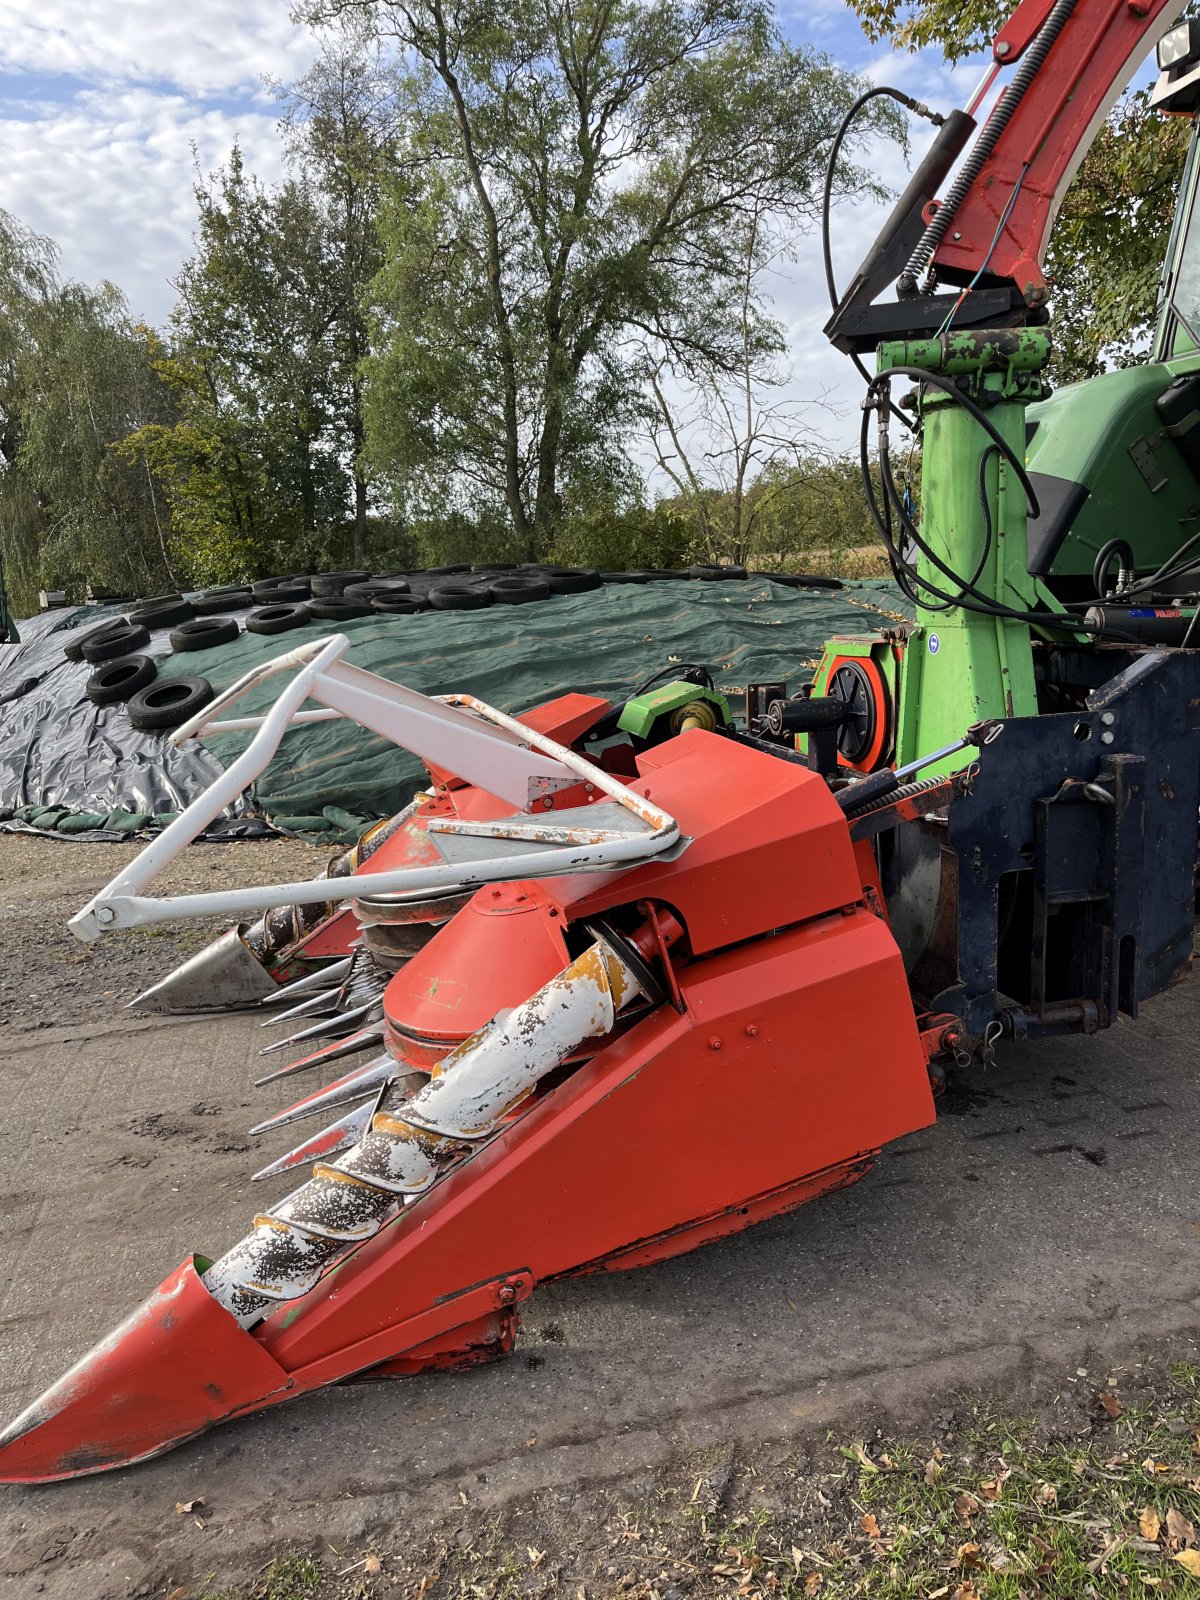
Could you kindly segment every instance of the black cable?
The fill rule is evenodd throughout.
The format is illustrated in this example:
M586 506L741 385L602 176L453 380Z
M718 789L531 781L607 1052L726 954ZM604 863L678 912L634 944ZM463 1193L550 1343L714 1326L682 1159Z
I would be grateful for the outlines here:
M831 310L837 312L840 301L833 269L830 219L832 190L842 145L855 118L869 103L878 98L889 97L915 114L926 116L937 126L945 119L904 92L888 86L876 86L864 92L852 104L842 119L832 142L824 179L821 214L821 232L824 269ZM871 375L857 351L849 351L850 359L865 383L871 385ZM894 413L905 426L911 427L915 425L899 411Z
M1021 621L1034 626L1049 626L1133 642L1132 636L1056 612L1027 611L1008 607L975 589L981 566L970 580L964 580L928 545L905 510L893 480L883 469L887 461L886 447L882 448L881 472L886 504L890 499L899 516L901 527L927 559L959 589L951 595L907 563L895 544L890 515L882 515L870 473L868 442L869 418L865 413L860 438L860 462L869 511L889 554L889 563L900 587L913 604L925 610L947 610L957 606L975 613ZM1026 494L1029 516L1039 515L1040 506L1023 463L979 406L946 376L910 366L894 366L879 373L870 385L867 406L891 403L883 392L893 376L904 376L937 389L965 408L990 439L992 447L1012 467ZM987 494L984 478L986 462L981 460L979 472L981 499ZM880 412L881 441L886 436L886 415ZM992 535L989 506L985 514L989 542ZM918 594L919 589L934 597L932 602Z
M1127 578L1136 576L1132 549L1124 539L1114 538L1105 543L1097 554L1092 571L1093 584L1099 600L1104 601L1108 596L1105 591L1108 575L1108 567L1114 554L1120 557L1117 586L1113 593L1114 597L1124 592Z
M1146 578L1136 581L1120 591L1120 598L1139 595L1167 583L1172 578L1195 567L1197 560L1185 561L1180 559L1200 541L1200 531L1191 536L1179 547L1157 571Z
M714 688L714 681L708 668L701 664L674 662L669 662L664 666L653 673L633 690L629 698L636 698L646 692L656 683L665 677L672 676L675 680L692 681L711 690ZM688 674L700 675L689 679Z

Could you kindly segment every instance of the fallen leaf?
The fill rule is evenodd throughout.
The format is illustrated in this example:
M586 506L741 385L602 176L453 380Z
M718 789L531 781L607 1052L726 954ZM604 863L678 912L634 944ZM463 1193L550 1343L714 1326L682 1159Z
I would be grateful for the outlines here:
M997 1474L996 1478L981 1484L981 1492L986 1500L993 1502L1000 1500L1004 1484L1011 1475L1011 1469L1006 1469Z
M414 1593L414 1600L422 1600L438 1581L438 1573L428 1574L421 1579Z
M1055 1487L1047 1482L1043 1482L1040 1487L1038 1492L1038 1496L1041 1501L1048 1505L1057 1505L1057 1491Z
M1167 1464L1157 1461L1152 1456L1148 1456L1141 1464L1142 1471L1152 1474L1163 1474L1167 1473L1169 1469Z
M382 1570L382 1562L376 1555L370 1555L363 1560L363 1572L370 1575L378 1575Z
M188 1593L186 1586L177 1586L166 1595L165 1600L184 1600Z
M864 1469L872 1473L878 1473L881 1467L868 1456L863 1444L855 1444L852 1448L851 1453L854 1459L858 1460Z
M1194 1524L1182 1513L1173 1507L1167 1511L1166 1522L1167 1534L1173 1548L1195 1545L1196 1540Z
M1117 1396L1107 1390L1098 1395L1100 1403L1110 1417L1116 1419L1122 1415L1122 1406Z
M944 1585L928 1594L927 1600L941 1600L949 1594L949 1585Z
M960 1565L969 1570L980 1566L981 1546L977 1543L965 1543L958 1548L957 1557Z
M1200 1579L1200 1551L1193 1549L1186 1549L1175 1554L1170 1558L1183 1567L1190 1576Z
M868 1537L876 1539L880 1538L881 1534L878 1522L874 1515L867 1513L860 1518L860 1526L862 1530Z
M971 1581L965 1581L957 1586L953 1592L953 1600L979 1600L979 1592Z
M940 1481L944 1473L944 1469L940 1461L932 1457L926 1464L924 1472L924 1482L926 1486L934 1486Z
M823 1577L820 1573L812 1572L806 1576L804 1583L805 1594L810 1596L814 1595L822 1588L824 1581Z
M1162 1527L1162 1521L1157 1511L1151 1507L1144 1507L1139 1515L1139 1529L1143 1538L1150 1541L1157 1541Z
M206 1503L204 1497L198 1497L191 1500L176 1502L175 1507L176 1514L187 1514L192 1512L197 1508L205 1506Z
M969 1524L971 1520L978 1512L980 1508L980 1503L973 1495L964 1492L959 1494L954 1501L954 1510L960 1521L964 1526Z
M527 1554L532 1568L536 1569L543 1559L546 1553L544 1549L540 1551L530 1545L527 1549Z
M801 1551L793 1545L791 1548L791 1557L795 1573L799 1576L803 1557Z

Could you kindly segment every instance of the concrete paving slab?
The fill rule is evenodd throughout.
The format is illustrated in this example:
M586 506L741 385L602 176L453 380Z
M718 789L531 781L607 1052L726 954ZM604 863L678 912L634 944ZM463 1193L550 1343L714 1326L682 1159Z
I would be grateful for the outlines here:
M580 1476L599 1478L655 1461L680 1442L735 1437L740 1429L782 1438L860 1407L912 1405L957 1383L1012 1383L1047 1350L1076 1352L1200 1326L1200 1099L1195 1088L1200 986L1192 982L1102 1037L1004 1049L992 1070L970 1069L944 1097L939 1125L893 1146L860 1184L728 1241L648 1270L566 1281L535 1293L517 1352L505 1363L471 1372L342 1387L228 1426L140 1468L52 1487L0 1491L0 1593L113 1596L150 1592L164 1574L246 1569L247 1555L292 1537L356 1538L376 1521ZM247 1184L250 1173L294 1142L288 1129L251 1141L247 1127L293 1097L286 1083L255 1091L263 1035L249 1016L11 1035L0 1059L0 1093L8 1110L0 1203L0 1406L14 1414L139 1302L190 1249L219 1254L277 1190ZM172 1513L175 1502L204 1494L210 1509L203 1531Z

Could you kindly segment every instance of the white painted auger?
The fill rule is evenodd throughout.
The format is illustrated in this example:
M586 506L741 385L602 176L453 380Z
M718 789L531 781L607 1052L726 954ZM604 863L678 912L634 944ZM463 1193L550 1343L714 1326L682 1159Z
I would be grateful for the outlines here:
M398 1095L388 1093L402 1066L395 1061L363 1136L333 1164L317 1164L310 1181L281 1203L255 1219L253 1231L204 1273L205 1288L246 1327L255 1324L276 1302L294 1300L309 1291L338 1256L371 1236L429 1189L442 1172L466 1158L559 1065L587 1039L603 1037L612 1029L618 1010L643 991L632 971L608 941L601 938L521 1005L491 1023L446 1056L415 1095L407 1077Z

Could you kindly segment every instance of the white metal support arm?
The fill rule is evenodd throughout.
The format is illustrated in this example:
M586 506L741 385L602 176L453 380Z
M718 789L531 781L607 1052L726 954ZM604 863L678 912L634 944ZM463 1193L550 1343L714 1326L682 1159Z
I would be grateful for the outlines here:
M537 797L584 780L630 813L628 829L539 826L508 821L484 826L443 820L434 832L493 838L509 847L494 857L354 875L354 896L454 892L484 883L630 865L658 854L680 841L679 824L590 761L469 695L430 698L341 661L350 641L340 633L287 652L253 669L170 736L175 744L211 731L254 729L256 734L241 756L70 921L71 931L85 943L112 929L218 914L239 918L283 905L320 903L330 899L331 880L323 879L161 898L142 895L148 883L266 769L290 724L344 716L526 812ZM294 670L295 675L265 715L220 720L218 715L267 678ZM524 841L533 848L514 854L511 843ZM301 711L310 698L326 709Z

